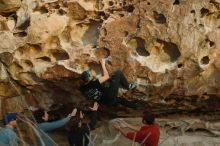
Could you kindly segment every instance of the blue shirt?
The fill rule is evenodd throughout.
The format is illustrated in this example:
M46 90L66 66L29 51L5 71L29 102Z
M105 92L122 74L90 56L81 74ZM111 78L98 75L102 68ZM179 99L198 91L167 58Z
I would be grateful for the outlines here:
M0 128L0 144L5 144L2 146L18 146L18 139L17 135L12 128L11 128L7 126L3 128Z

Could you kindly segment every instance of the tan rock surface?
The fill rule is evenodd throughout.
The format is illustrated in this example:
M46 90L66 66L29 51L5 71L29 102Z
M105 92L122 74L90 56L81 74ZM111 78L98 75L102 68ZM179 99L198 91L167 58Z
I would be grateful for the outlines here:
M0 7L0 14L5 14L9 13L14 12L21 6L21 0L1 0Z
M19 101L20 95L15 90L12 84L25 96L29 106L42 107L48 109L52 109L52 105L57 105L81 103L85 101L78 89L80 84L79 79L80 73L86 69L90 68L97 76L101 74L101 70L99 62L100 58L112 58L107 63L107 69L111 73L119 69L123 71L130 82L135 82L139 85L136 91L127 93L121 92L120 95L142 105L142 109L150 109L160 116L166 114L180 113L214 115L212 116L219 120L220 103L220 63L219 59L220 55L220 0L205 0L201 1L195 0L104 0L101 1L91 0L2 0L0 4L0 58L1 62L0 69L0 99L7 103L11 103L12 107L2 107L7 111L22 111L22 109L27 108L23 102L17 105L15 104ZM132 116L133 112L127 113L118 112L118 116L122 115L126 117Z

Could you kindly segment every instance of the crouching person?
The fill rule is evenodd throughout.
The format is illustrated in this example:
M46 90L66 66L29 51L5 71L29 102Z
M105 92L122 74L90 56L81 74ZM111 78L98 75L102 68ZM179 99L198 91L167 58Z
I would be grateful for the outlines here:
M80 116L81 115L80 117L75 117L71 118L71 119L67 125L68 137L69 142L70 146L86 146L88 145L90 140L91 140L89 134L90 136L90 130L92 130L94 129L97 122L97 111L99 106L97 102L95 102L92 108L90 108L92 113L91 115L91 119L90 123L86 124L84 124L82 123L82 119L83 117L81 112Z
M14 131L14 129L17 124L17 113L9 113L4 116L3 121L6 126L4 128L0 128L0 145L3 146L18 146L18 139L17 135Z
M123 135L129 139L134 140L134 141L139 143L140 145L141 146L158 146L159 139L160 135L159 126L155 123L155 119L154 115L148 112L144 112L142 121L145 125L141 127L134 126L127 123L124 123L123 126L131 129L135 131L136 132L129 132L126 130L120 127L121 126L114 125L115 129L117 130Z

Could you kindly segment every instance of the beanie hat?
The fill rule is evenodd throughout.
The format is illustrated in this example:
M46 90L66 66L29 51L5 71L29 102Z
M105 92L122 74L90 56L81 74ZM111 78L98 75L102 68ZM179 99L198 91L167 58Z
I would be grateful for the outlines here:
M87 80L88 82L90 78L90 74L89 70L85 71L84 71L81 76L81 78L82 80L87 82Z
M17 113L10 113L6 114L3 118L5 118L3 120L5 125L7 125L9 122L17 119Z

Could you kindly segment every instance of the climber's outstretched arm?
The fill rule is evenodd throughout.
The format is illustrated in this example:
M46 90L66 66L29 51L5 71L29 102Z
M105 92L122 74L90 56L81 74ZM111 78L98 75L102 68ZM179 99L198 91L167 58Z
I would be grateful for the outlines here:
M104 83L105 81L109 79L109 74L106 68L105 63L105 59L103 59L102 58L101 63L103 74L98 80L99 80L100 84Z

